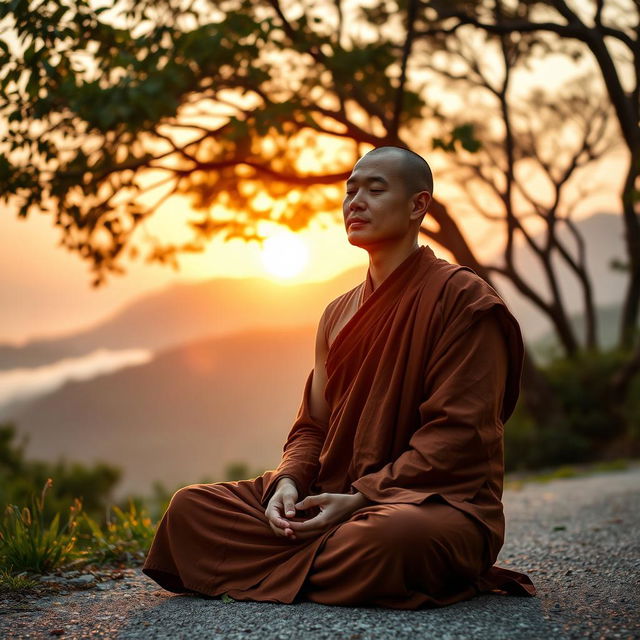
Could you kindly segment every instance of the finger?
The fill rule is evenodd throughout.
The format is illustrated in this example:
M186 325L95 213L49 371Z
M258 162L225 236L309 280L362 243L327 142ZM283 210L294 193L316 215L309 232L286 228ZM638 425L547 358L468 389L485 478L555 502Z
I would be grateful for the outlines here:
M322 533L323 533L324 529L306 531L302 532L298 531L292 536L292 540L304 540L311 539L315 538Z
M292 529L288 526L281 527L276 524L272 521L269 521L269 525L272 530L277 536L281 537L294 538L295 535Z
M307 496L303 499L299 501L295 504L295 507L300 510L308 508L317 504L321 501L322 497L322 493L318 495L313 495Z
M281 517L278 513L276 509L270 509L265 512L265 515L269 523L273 527L277 527L282 533L285 528L289 526L289 521Z
M284 501L284 514L287 516L291 517L295 516L296 510L296 508L293 499L287 497Z
M289 526L289 520L283 518L278 516L275 517L271 520L281 528L283 529Z
M287 528L283 530L277 530L281 533L276 534L282 537L283 537L293 541L297 539L297 535L289 528Z
M310 531L315 531L324 528L326 524L324 514L320 513L314 517L301 522L294 521L288 522L288 527L292 529L294 533Z

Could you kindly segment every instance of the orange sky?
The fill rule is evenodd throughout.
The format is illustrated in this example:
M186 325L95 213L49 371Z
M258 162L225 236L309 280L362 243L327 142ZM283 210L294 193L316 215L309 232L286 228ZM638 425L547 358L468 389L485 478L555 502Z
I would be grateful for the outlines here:
M165 287L172 282L217 277L242 277L261 276L279 280L266 273L258 245L235 239L227 243L215 239L204 254L185 254L179 257L181 272L175 272L169 266L143 264L140 257L134 262L123 260L127 275L110 275L106 285L96 290L90 287L91 277L87 265L78 256L57 245L61 236L50 215L31 215L26 219L18 219L14 209L0 212L0 341L20 342L37 335L54 335L81 328L98 321L146 292ZM314 228L301 234L309 249L309 263L291 283L331 278L346 269L360 265L365 276L368 259L366 252L349 244L341 220L341 213L337 211L336 224L328 229ZM183 236L186 203L171 199L149 220L149 229L166 241L179 242L190 239L190 235ZM620 181L623 155L619 155L602 164L599 174L612 180L609 187L585 206L577 215L582 216L597 211L614 211L618 209L616 192ZM519 80L523 87L535 83L556 87L580 70L566 60L549 58L545 65ZM453 208L468 238L482 256L489 254L496 245L496 237L472 216L465 213L462 208ZM455 186L445 184L446 169L441 158L434 154L428 156L433 165L436 182L436 194L451 206L455 207ZM434 247L439 255L449 260L448 255Z
M57 245L60 234L49 215L31 216L25 220L5 212L0 218L0 341L21 342L34 335L57 334L95 322L146 292L162 288L172 282L217 277L265 277L284 283L327 279L353 266L362 265L364 274L368 263L367 253L349 244L343 228L338 226L326 231L318 230L300 234L309 245L309 262L297 278L287 279L269 275L265 270L257 244L234 239L225 243L218 239L211 242L204 254L186 254L179 257L180 273L161 265L146 265L140 260L123 262L128 274L109 276L106 285L94 290L90 285L92 279L88 267L78 256ZM159 228L168 224L167 212L160 213L155 225Z
M293 279L278 278L267 273L257 244L236 239L226 242L215 238L205 253L179 255L181 271L176 272L168 266L143 264L140 259L134 262L125 260L126 275L110 275L106 285L94 290L90 285L92 279L88 267L78 256L59 246L60 232L49 215L33 215L23 220L10 211L4 211L0 219L0 342L20 343L34 336L55 335L82 328L99 321L147 292L163 288L173 282L218 277L266 277L283 283L319 280L330 278L351 267L361 266L364 279L368 262L368 253L349 244L342 223L327 229L316 228L299 234L308 246L309 258L306 267ZM459 221L469 239L477 248L479 254L487 255L495 245L495 238L463 218ZM587 215L596 211L615 211L616 197L609 191L591 201L580 215ZM152 221L157 231L170 228L176 212L165 206ZM619 173L620 163L608 162L606 167ZM446 259L452 259L447 253L434 246L437 254Z
M47 214L31 215L26 219L18 218L15 211L7 210L0 218L0 342L21 343L32 337L58 335L96 323L145 293L166 287L172 282L220 277L263 277L283 283L328 279L349 268L361 266L364 279L369 259L366 252L349 244L341 219L341 212L337 212L334 224L325 229L317 222L300 236L308 246L308 263L297 276L289 279L272 276L265 269L257 242L246 243L238 239L225 242L215 238L203 254L183 254L177 258L182 269L178 272L167 266L143 264L141 257L135 261L123 260L127 274L109 276L106 285L94 290L90 285L92 278L87 264L59 244L61 231L53 225L53 217ZM499 236L456 202L456 188L444 180L446 170L438 158L430 155L436 179L436 192L449 206L466 236L481 258L492 254L500 241ZM624 153L619 153L602 162L595 170L596 176L610 181L609 186L587 201L577 213L578 218L598 211L615 211L619 209L616 192L623 175ZM147 222L149 231L167 241L179 243L191 238L184 225L188 204L175 199L166 202ZM451 256L434 245L437 255L449 260Z

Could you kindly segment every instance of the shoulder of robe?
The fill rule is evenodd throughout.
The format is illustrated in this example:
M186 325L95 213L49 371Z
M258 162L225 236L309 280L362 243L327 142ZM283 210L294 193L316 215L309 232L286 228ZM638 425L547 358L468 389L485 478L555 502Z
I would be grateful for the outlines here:
M468 267L453 269L443 287L439 302L440 303L441 323L444 333L442 337L447 343L458 338L463 333L473 324L490 313L496 314L505 336L512 348L518 351L522 350L522 338L519 324L502 298L490 284Z
M336 297L325 306L322 316L330 321L335 312L340 312L344 305L353 299L354 296L359 295L361 289L364 285L366 281L364 281Z
M519 324L504 301L491 285L468 267L453 271L448 277L439 300L441 313L440 319L442 331L439 337L436 357L442 356L453 342L464 338L465 333L474 323L492 314L498 322L508 347L509 371L505 387L505 395L501 418L505 423L513 411L518 397L524 356L524 344Z
M452 265L453 269L449 273L442 291L441 298L442 309L446 320L450 322L455 320L459 314L472 315L478 312L485 311L496 306L501 307L508 310L505 302L493 287L471 269L467 267L461 267L457 265Z

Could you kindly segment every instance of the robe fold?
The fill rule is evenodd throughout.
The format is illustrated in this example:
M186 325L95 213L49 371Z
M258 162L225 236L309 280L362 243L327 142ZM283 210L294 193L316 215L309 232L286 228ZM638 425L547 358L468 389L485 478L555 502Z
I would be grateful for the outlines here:
M537 590L527 575L493 565L504 542L505 525L502 501L504 468L503 449L504 424L513 412L519 393L524 350L519 326L498 294L470 269L437 258L429 246L419 246L374 289L369 271L363 282L327 304L318 325L327 342L325 399L330 410L328 425L312 417L309 399L314 370L307 375L299 410L284 445L280 465L254 479L185 487L175 494L161 522L142 570L164 587L175 592L194 591L214 596L227 592L232 598L290 603L298 597L334 604L365 604L407 609L446 605L486 592L533 596ZM300 498L319 493L361 493L372 502L314 538L294 541L274 535L263 513L281 477L293 478Z

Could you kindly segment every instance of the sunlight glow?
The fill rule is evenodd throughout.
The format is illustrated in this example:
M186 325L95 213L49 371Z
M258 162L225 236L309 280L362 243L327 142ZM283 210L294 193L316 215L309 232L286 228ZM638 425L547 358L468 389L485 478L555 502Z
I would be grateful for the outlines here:
M295 276L301 272L308 263L309 255L308 245L296 234L291 232L278 232L266 238L261 251L261 258L265 270L272 275L287 278Z

